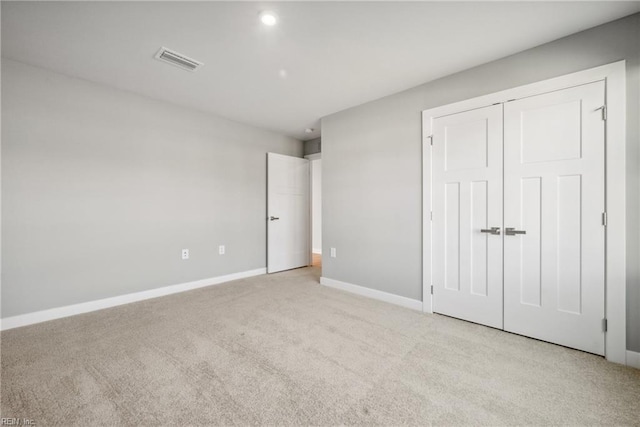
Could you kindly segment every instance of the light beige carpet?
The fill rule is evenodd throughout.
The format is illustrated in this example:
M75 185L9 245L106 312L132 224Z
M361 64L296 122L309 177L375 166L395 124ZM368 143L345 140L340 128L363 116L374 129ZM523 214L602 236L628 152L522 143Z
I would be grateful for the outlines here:
M1 416L33 419L37 425L124 425L295 424L332 425L338 424L537 425L563 424L580 425L640 425L640 371L609 363L599 357L441 316L424 314L319 286L317 269L309 268L244 280L9 331L1 333Z

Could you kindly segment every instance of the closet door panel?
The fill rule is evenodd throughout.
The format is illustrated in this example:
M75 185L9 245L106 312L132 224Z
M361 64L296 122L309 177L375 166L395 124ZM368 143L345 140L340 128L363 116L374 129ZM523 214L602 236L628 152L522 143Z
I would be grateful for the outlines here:
M433 119L432 179L433 207L433 307L435 312L502 329L502 245L500 231L502 216L502 105L496 105L441 117ZM492 227L498 227L494 234L487 232Z
M601 108L604 104L604 81L584 85L504 103L504 263L504 326L505 330L598 354L604 354L604 333L601 325L604 314L604 256L605 228L602 223L602 215L605 210L604 141L604 123Z

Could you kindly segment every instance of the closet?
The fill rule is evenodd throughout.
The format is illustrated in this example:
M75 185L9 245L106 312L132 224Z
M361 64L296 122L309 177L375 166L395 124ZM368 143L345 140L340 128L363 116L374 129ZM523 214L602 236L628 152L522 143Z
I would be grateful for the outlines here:
M430 236L428 249L433 312L443 314L601 355L605 354L605 245L606 231L605 168L606 80L590 82L501 101L490 105L465 107L464 103L456 104L460 109L439 114L434 108L425 122L430 164L425 170L429 175L429 212Z

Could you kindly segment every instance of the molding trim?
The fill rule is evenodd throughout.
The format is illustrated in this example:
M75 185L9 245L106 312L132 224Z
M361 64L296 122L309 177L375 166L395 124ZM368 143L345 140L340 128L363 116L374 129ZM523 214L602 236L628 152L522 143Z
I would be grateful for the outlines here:
M397 305L414 310L421 311L422 309L422 301L416 300L361 286L324 277L320 277L320 284L329 287L366 297L378 300Z
M423 147L422 160L423 228L423 278L424 312L431 312L433 308L433 296L429 293L432 282L432 233L429 213L432 209L431 178L431 147L428 138L431 134L433 118L504 102L505 100L520 98L604 80L606 84L606 101L608 116L606 127L605 185L606 205L608 224L606 228L605 255L606 276L605 289L605 313L608 323L608 330L605 336L605 350L606 360L624 365L628 354L626 348L626 215L626 91L626 61L622 60L616 62L462 101L422 111Z
M39 311L10 317L4 319L0 319L0 330L6 330L90 312L126 304L173 294L224 283L245 278L266 274L266 268L260 268L258 269L205 279L173 285L97 300Z
M304 158L310 160L310 161L314 160L318 160L322 158L321 152L316 153L310 154L304 156Z
M627 350L626 355L626 365L633 368L640 369L640 352L636 352L629 350Z

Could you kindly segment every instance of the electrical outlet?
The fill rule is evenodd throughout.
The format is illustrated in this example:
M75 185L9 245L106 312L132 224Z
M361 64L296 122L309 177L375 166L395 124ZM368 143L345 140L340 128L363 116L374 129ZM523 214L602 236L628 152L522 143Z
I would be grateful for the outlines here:
M219 255L224 255L226 250L225 251L225 247L224 245L220 245L219 248Z
M330 255L332 258L336 258L336 248L330 248Z
M182 249L182 259L185 260L189 259L189 249Z

